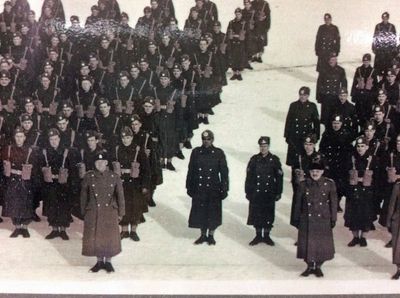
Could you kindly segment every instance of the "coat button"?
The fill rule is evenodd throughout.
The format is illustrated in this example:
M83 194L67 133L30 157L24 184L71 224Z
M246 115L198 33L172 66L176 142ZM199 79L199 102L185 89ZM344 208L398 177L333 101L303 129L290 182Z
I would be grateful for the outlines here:
M211 185L208 184L205 186L209 187Z
M260 178L260 175L258 175L257 178Z
M320 205L322 205L322 202L320 202Z
M201 182L199 185L200 186L202 186Z
M200 179L202 179L202 176L199 176Z
M92 184L92 187L95 187L95 184Z
M108 207L108 204L105 204L106 207Z
M308 206L311 206L311 203L308 203Z
M255 191L260 192L260 190L258 189Z
M199 171L202 171L202 168L199 168Z
M258 185L260 185L259 181L257 184Z
M112 194L108 194L109 198L111 195Z
M311 217L311 214L308 214L309 217Z
M320 213L319 215L318 213L318 217L321 217Z
M100 207L100 204L96 205L99 207Z

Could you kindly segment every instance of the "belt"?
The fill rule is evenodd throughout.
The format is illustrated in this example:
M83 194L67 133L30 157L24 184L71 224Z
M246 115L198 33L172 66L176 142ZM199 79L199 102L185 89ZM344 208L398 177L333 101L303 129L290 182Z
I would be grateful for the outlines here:
M58 179L59 175L52 175L52 179Z
M363 178L361 177L362 178L358 178L358 182L363 182Z
M130 174L131 170L129 169L121 169L121 174Z
M20 175L22 175L22 171L21 170L11 169L11 174L18 175L22 176Z

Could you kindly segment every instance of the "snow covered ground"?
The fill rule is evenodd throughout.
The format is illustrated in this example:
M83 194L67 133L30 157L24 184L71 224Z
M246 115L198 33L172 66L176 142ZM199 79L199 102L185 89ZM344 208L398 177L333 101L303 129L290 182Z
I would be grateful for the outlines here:
M272 26L270 33L270 44L264 56L264 64L255 66L255 70L244 72L244 82L233 81L223 92L223 103L217 107L208 127L215 132L215 145L224 149L227 156L231 182L229 196L224 202L223 225L215 233L216 247L194 246L193 242L198 236L199 231L187 228L187 221L191 203L186 194L185 183L189 150L185 150L186 161L174 161L176 173L164 172L164 184L157 191L155 199L158 205L146 215L147 222L137 228L141 241L137 243L124 239L122 254L112 260L117 272L110 275L103 272L96 274L87 273L96 260L81 256L82 224L76 219L69 231L70 241L43 239L50 232L45 220L30 225L31 239L10 239L12 226L8 218L0 226L0 291L17 293L122 294L217 294L351 294L400 293L400 283L389 279L395 268L391 263L391 250L383 247L389 238L387 232L381 227L367 235L368 248L348 248L347 244L352 235L344 226L341 214L334 234L336 249L335 259L323 266L325 279L298 277L305 267L303 261L296 259L296 230L289 225L291 200L290 171L285 167L284 196L277 205L276 223L271 235L277 246L271 247L261 244L253 248L247 245L254 236L254 229L246 224L248 204L243 191L246 165L251 155L258 152L257 140L262 134L272 137L271 151L279 156L284 164L287 149L283 137L283 129L286 113L290 102L296 100L299 86L310 85L314 99L316 78L314 48L314 37L325 12L330 12L342 35L342 51L339 58L346 70L349 83L363 53L369 52L372 32L383 11L392 12L391 21L400 27L400 15L395 12L400 6L397 1L291 0L271 0ZM94 1L63 0L67 16L78 14L84 22ZM133 25L141 14L143 7L148 4L147 0L120 0L121 9L130 14ZM224 28L233 15L233 10L242 4L242 0L216 0ZM174 0L180 25L184 21L194 1ZM196 133L192 145L199 145L202 126ZM30 0L35 10L39 12L42 1Z

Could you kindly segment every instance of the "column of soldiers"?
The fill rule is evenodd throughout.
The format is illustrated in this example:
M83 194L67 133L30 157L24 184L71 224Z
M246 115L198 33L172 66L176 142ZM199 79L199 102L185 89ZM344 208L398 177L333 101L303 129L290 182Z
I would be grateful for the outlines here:
M316 90L316 100L321 106L321 115L318 114L316 104L309 101L310 89L302 86L299 91L299 99L291 104L287 115L284 136L288 145L286 164L292 168L293 200L291 218L291 224L299 229L298 248L298 258L304 258L308 265L307 270L301 274L307 276L313 273L317 276L323 276L321 269L321 262L332 259L334 250L331 231L335 225L337 212L343 212L339 201L345 196L344 224L354 236L347 246L367 246L366 234L375 228L374 221L387 228L393 239L388 242L384 247L393 247L393 262L399 267L392 279L399 279L400 275L398 232L399 223L398 218L399 175L398 156L400 140L400 126L399 122L400 108L399 58L400 54L395 26L389 22L389 13L383 12L382 22L376 25L373 37L372 50L376 57L372 66L372 55L367 53L362 56L362 65L355 70L352 86L347 83L345 71L338 63L341 41L338 27L332 24L332 17L328 12L324 16L325 23L319 27L315 45L315 51L318 58L317 69L319 73ZM313 175L323 175L323 179L314 179ZM320 129L322 123L325 128L321 138ZM319 244L312 243L314 237L318 238ZM319 139L319 151L315 150ZM315 184L312 180L325 182ZM317 245L323 246L322 250L318 249ZM324 188L331 184L330 190ZM325 205L330 206L326 209L321 208Z
M172 0L151 0L133 29L129 24L129 15L121 10L116 0L97 0L83 26L78 16L70 16L70 26L66 27L66 18L62 0L44 0L39 16L31 9L28 0L4 1L4 9L0 16L0 114L1 190L2 216L11 217L15 228L10 237L30 237L28 227L31 222L42 220L35 211L43 200L43 214L47 219L51 230L45 239L61 238L68 241L67 229L73 220L71 215L85 220L86 232L93 225L88 218L96 218L91 209L96 205L106 207L103 214L109 214L108 206L119 210L113 217L122 228L119 237L139 241L137 226L145 221L144 213L148 212L148 206L155 206L153 195L157 186L163 182L161 169L176 170L171 161L175 156L184 160L183 147L190 149L193 132L201 124L209 124L208 116L213 114L212 108L221 102L220 95L226 83L226 72L231 67L234 72L232 79L242 80L241 71L252 62L262 62L261 57L267 44L267 34L270 27L270 11L268 3L263 0L244 1L245 9L235 9L235 19L230 22L226 34L222 32L215 3L208 0L196 0L182 29L178 25ZM84 255L96 255L99 262L92 272L102 269L112 272L110 258L121 250L116 240L112 254L103 250L97 254L85 231ZM104 185L90 182L106 176L114 190L96 188ZM107 229L105 233L115 230L112 225ZM208 232L211 237L216 225ZM99 194L110 197L100 198Z

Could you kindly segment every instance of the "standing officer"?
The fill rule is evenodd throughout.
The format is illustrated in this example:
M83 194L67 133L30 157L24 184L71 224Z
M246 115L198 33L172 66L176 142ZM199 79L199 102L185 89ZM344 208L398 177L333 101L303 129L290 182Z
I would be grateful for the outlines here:
M321 163L312 163L310 167L310 177L301 183L295 197L295 204L294 221L298 229L298 237L297 258L301 258L306 262L308 267L300 276L306 276L313 273L318 277L323 277L323 273L321 269L323 262L333 259L335 253L332 230L336 224L337 216L337 197L335 184L333 180L322 176L324 172L324 165Z
M262 136L258 141L260 149L260 153L256 155L252 156L248 164L245 185L246 198L250 201L247 225L253 225L256 230L256 237L248 244L252 246L264 242L272 247L275 244L269 235L274 223L275 213L275 201L280 200L283 186L283 174L280 161L278 157L269 152L270 138Z
M108 169L108 161L105 152L100 152L96 157L95 165L96 170L87 172L82 182L81 195L81 211L84 217L82 256L97 256L97 264L90 269L91 272L97 272L103 268L109 273L115 271L111 263L111 258L121 252L121 242L118 221L125 215L125 204L123 188L121 179L115 174Z
M393 248L392 261L397 267L397 271L392 277L392 279L397 280L400 278L400 240L399 236L400 226L400 206L399 201L400 187L400 183L398 180L393 188L387 215L387 220L386 227L391 231L392 235L392 246Z
M292 166L298 161L298 155L302 152L304 139L307 135L314 134L319 140L320 132L320 125L318 112L316 104L309 102L310 88L302 86L299 91L299 99L291 104L286 118L284 136L288 145L288 149L286 163L288 166Z
M190 159L186 182L187 193L192 199L192 205L189 218L189 227L201 229L201 235L193 244L201 244L207 241L209 245L216 245L213 235L216 228L222 224L222 201L228 196L229 185L228 168L224 152L219 148L213 147L214 135L210 130L205 130L202 134L202 146L193 149Z
M337 56L340 51L340 36L339 31L337 26L332 24L332 18L331 14L327 13L324 16L325 24L321 25L318 30L315 45L315 52L318 57L317 70L319 72L323 71L327 66L331 53L336 53Z

